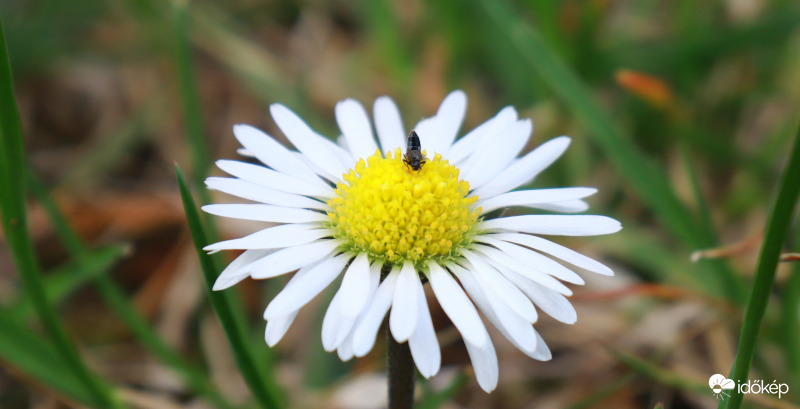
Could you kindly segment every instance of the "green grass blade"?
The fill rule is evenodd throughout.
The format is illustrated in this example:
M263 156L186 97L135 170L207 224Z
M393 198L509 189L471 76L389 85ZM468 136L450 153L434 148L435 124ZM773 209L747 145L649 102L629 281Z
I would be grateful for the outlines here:
M799 125L787 167L780 181L777 198L768 218L763 241L755 274L752 289L746 307L736 356L730 377L737 383L747 379L752 362L758 337L772 287L783 243L786 238L800 191L800 127ZM744 396L735 389L727 400L720 402L719 408L739 409Z
M195 14L190 13L189 2L182 0L174 0L173 5L173 20L175 40L175 46L174 51L180 92L186 130L186 138L190 153L192 168L192 186L198 190L201 203L210 203L211 199L208 189L204 188L210 162L208 148L203 133L202 115L192 53L192 40L190 28L194 21ZM243 306L239 299L229 297L230 312L238 322L243 322L247 319ZM219 234L216 225L209 214L200 214L206 226L207 238L210 242L218 241ZM262 374L268 374L272 372L270 350L265 349L262 355L268 358L256 361ZM221 255L212 256L212 260L218 268L221 264Z
M243 377L255 398L262 408L278 408L282 407L277 397L276 388L271 378L261 373L250 347L242 321L235 316L233 304L232 294L228 292L214 292L212 288L217 276L218 272L211 257L203 251L203 247L208 243L196 205L180 168L176 165L176 173L185 212L195 247L197 252L208 291L208 296L225 332Z
M606 153L622 177L626 179L659 217L662 223L676 236L693 249L714 246L713 232L706 231L701 224L696 223L695 218L677 197L669 183L667 176L633 146L572 69L545 42L539 33L510 9L507 2L490 0L472 0L478 3L501 32L505 33L507 40L529 66L530 70L541 78L583 124L598 144ZM735 275L721 261L703 261L710 267L715 279L706 281L708 292L717 293L721 290L731 300L743 303L746 290L741 279Z
M87 388L86 384L70 374L71 368L54 348L40 336L30 330L14 316L3 311L0 315L0 360L15 368L19 371L63 395L68 398L90 407L105 408L105 401L98 399L97 395Z
M705 381L699 380L693 380L688 378L684 375L673 372L653 363L632 355L612 350L612 354L623 363L631 368L648 376L661 383L672 386L685 391L700 394L705 394L710 391Z
M177 71L179 89L184 118L184 126L189 147L191 151L191 177L192 185L198 188L204 185L204 181L207 175L207 170L210 163L210 158L203 133L202 117L192 56L192 50L189 38L189 24L188 1L181 1L175 0L174 5L175 47L175 60ZM200 195L202 203L208 203L210 198L206 190L202 189Z
M87 253L86 246L71 228L47 189L30 168L27 174L31 189L47 213L59 238L73 258L84 261L79 263L79 271L63 271L66 283L59 284L61 273L52 277L46 282L48 294L52 294L55 303L65 296L70 287L78 284L89 278L94 278L94 285L104 300L131 331L136 339L158 359L166 364L178 374L190 389L205 397L218 408L233 408L232 404L222 396L217 388L211 384L203 372L187 362L163 341L150 324L135 308L121 288L106 274L117 259L122 255L124 247L111 248ZM115 249L118 254L114 258L104 255Z
M123 257L128 250L126 246L111 246L83 254L48 274L44 284L47 297L54 305L58 305L67 297L82 285L94 279L107 272L117 261ZM31 314L34 310L29 298L22 298L18 304L10 309L15 315L23 316Z
M94 400L101 403L103 408L120 408L121 404L106 385L87 368L59 321L54 309L47 297L34 254L27 227L25 203L24 177L19 177L20 172L24 175L27 166L23 157L22 135L16 103L14 96L12 75L2 25L0 21L0 139L0 183L3 187L0 191L0 208L2 208L2 223L15 265L26 292L36 310L41 323L51 337L70 370L87 388L93 395Z
M188 387L188 388L205 397L213 404L215 408L230 409L234 407L209 380L207 376L200 369L187 362L162 340L160 336L152 329L152 325L139 314L131 304L126 295L109 277L102 276L94 284L106 302L122 320L135 336L154 356L167 365L179 375Z
M784 351L786 356L786 362L790 377L791 384L800 386L800 348L797 347L800 345L800 263L795 262L790 277L785 284L781 317L783 336L782 338Z

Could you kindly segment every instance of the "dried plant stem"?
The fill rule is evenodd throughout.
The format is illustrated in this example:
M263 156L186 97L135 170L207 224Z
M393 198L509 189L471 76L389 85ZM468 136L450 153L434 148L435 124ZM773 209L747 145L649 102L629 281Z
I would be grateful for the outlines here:
M389 394L388 401L388 409L411 409L413 406L414 384L414 367L413 362L407 342L402 344L398 343L393 337L390 330L387 327L388 357L388 390Z

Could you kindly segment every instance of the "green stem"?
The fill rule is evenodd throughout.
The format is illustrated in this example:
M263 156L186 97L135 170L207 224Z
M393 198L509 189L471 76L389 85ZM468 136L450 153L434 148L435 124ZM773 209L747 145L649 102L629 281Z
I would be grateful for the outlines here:
M24 187L24 178L18 175L26 169L23 152L21 127L13 90L13 83L10 63L6 48L2 22L0 22L0 137L2 141L0 145L0 183L3 187L0 197L3 225L14 262L27 294L30 298L42 324L53 340L57 350L77 378L85 385L92 395L107 408L122 408L121 403L113 394L108 385L104 383L88 369L59 321L55 311L46 294L34 253L27 226Z
M792 220L792 215L800 193L800 128L799 126L787 167L780 183L777 198L769 216L756 270L753 286L746 306L744 319L740 335L738 349L730 377L737 383L747 380L763 318L766 310L782 247ZM720 402L719 408L738 409L744 396L734 388L729 399Z

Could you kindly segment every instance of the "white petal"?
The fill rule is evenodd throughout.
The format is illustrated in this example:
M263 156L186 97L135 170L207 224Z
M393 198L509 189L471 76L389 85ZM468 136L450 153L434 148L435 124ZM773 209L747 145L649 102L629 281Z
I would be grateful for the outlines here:
M350 332L347 338L341 344L337 349L337 354L342 361L346 362L353 358L354 354L352 344L352 332Z
M323 142L325 138L315 132L300 118L293 112L281 104L271 104L270 111L276 123L282 131L297 149L325 171L324 176L330 180L335 181L340 181L343 173L347 170L342 164L336 154Z
M507 167L509 163L515 158L524 147L533 129L532 121L524 119L515 122L506 127L501 133L493 138L487 138L479 148L479 152L468 159L460 168L463 172L462 178L469 182L471 189L475 190L493 178Z
M415 331L417 324L417 303L421 302L425 302L424 296L421 292L421 284L416 271L410 262L405 262L400 272L394 293L391 313L390 318L390 326L391 332L397 342L401 343L407 341Z
M245 148L238 148L236 151L238 155L244 156L250 158L255 158L255 155L250 151Z
M298 208L290 208L279 206L264 204L214 204L202 206L202 210L214 215L233 218L278 223L300 223L323 222L329 219L327 214L319 212Z
M391 306L399 273L396 269L389 273L380 285L365 312L366 313L359 322L353 333L353 342L354 352L357 357L361 357L367 354L372 348L375 342L376 336L384 317Z
M322 338L322 344L325 351L330 352L337 348L337 340L342 332L349 331L349 328L346 328L350 320L349 320L341 314L341 299L340 292L337 292L333 299L331 301L323 319L321 336Z
M348 149L346 145L341 145L323 136L319 135L318 142L325 146L326 148L334 154L345 169L350 169L355 165L356 161ZM317 168L312 167L313 170Z
M564 296L523 277L520 276L513 281L537 306L550 316L559 321L569 324L575 323L577 319L577 314L570 302Z
M460 333L465 341L479 348L483 347L489 342L489 336L474 306L452 276L435 262L428 262L430 285L437 300Z
M570 283L582 285L586 282L575 272L553 260L539 253L524 247L495 239L487 235L480 237L480 241L490 244L496 247L510 256L518 260L527 265L534 266L538 270Z
M558 293L566 295L572 295L572 290L554 277L539 269L535 266L528 265L517 259L491 246L476 246L475 251L486 256L486 262L507 277L512 272L534 281Z
M217 177L208 177L205 182L209 188L221 191L225 193L246 199L264 203L288 207L317 209L325 211L329 208L326 203L303 196L283 192L240 179Z
M481 145L484 138L495 137L504 129L518 118L516 111L513 107L509 106L504 108L494 117L481 124L464 136L455 142L451 148L447 153L446 157L453 165L468 157L477 151L477 147Z
M347 99L337 103L335 109L336 120L347 141L347 145L354 158L367 158L373 154L378 148L373 135L369 117L365 109L361 103L353 99Z
M324 182L318 183L313 183L261 166L244 162L229 160L219 160L215 163L219 168L231 175L250 182L283 192L326 199L332 197L334 193L332 188L324 185ZM293 157L291 153L288 154Z
M281 291L270 303L264 313L264 318L268 320L297 311L327 287L339 275L351 256L344 254L302 268L296 273Z
M404 151L406 143L406 136L399 110L393 100L385 95L376 99L373 108L375 126L381 146L382 152L386 153L391 152L398 148Z
M482 287L471 272L455 264L450 268L460 281L467 292L488 319L518 348L526 353L531 353L536 350L536 338L533 326L511 310L508 306L487 288Z
M359 254L351 264L345 274L339 291L342 293L340 301L341 305L341 313L346 316L355 317L362 311L369 295L370 279L370 266L368 258L366 254Z
M333 255L340 243L338 240L323 240L303 245L290 247L275 252L255 262L248 267L251 268L251 277L258 279L270 278L290 272L303 267L323 258L328 257Z
M297 315L297 311L286 316L278 317L268 321L265 330L265 340L268 346L272 347L278 343L288 330Z
M276 226L261 230L257 232L241 238L224 241L212 244L203 248L207 251L239 249L269 249L289 247L309 243L330 235L331 237L332 233L329 229L320 229L318 224L288 224Z
M530 206L554 202L560 202L575 199L581 199L596 193L597 190L593 188L575 187L573 188L563 188L543 189L527 190L510 192L485 199L479 199L475 204L476 207L481 207L483 214L499 208L518 206Z
M616 220L606 216L590 215L523 215L498 218L482 222L480 228L486 231L506 231L553 235L576 236L585 236L609 234L621 230L621 224Z
M426 140L426 145L422 146L432 157L434 153L439 153L446 154L453 143L464 119L467 105L467 98L465 93L460 90L456 90L447 95L441 104L436 114L434 134Z
M223 290L232 286L249 276L249 271L240 271L241 268L271 253L273 250L254 250L247 250L244 252L228 265L218 277L214 284L213 289L215 291Z
M496 388L498 380L499 370L496 352L490 339L484 347L478 347L468 342L465 342L466 347L479 385L485 392L490 393Z
M462 255L468 259L472 266L471 270L478 281L487 292L492 292L497 295L497 300L503 302L522 318L529 323L537 322L538 317L537 313L533 305L523 292L509 281L499 272L487 263L478 255L469 251L462 250Z
M552 359L552 354L541 335L536 330L537 342L537 347L533 354L529 355L533 358L542 361L548 361Z
M555 212L566 213L577 213L582 212L588 210L589 206L588 203L583 200L575 199L577 200L570 200L558 202L550 203L538 204L530 205L530 207L551 211Z
M418 303L417 312L417 327L413 334L408 341L411 354L420 373L427 379L439 372L441 364L441 352L426 302L423 295L422 301Z
M548 167L563 154L569 145L570 141L570 137L562 136L551 140L547 142L530 152L501 172L485 185L474 191L475 195L484 198L492 197L514 189L531 181L542 171Z
M233 126L233 131L236 138L246 149L263 163L277 171L319 186L325 186L324 182L318 178L316 174L304 164L296 159L289 150L270 136L262 131L249 125L239 124Z
M557 292L567 295L571 295L572 291L562 283L552 276L532 265L526 264L491 246L476 246L475 251L486 256L486 262L508 277L509 270L521 275Z
M490 237L523 245L549 254L576 266L599 274L611 276L614 274L610 268L597 261L568 248L540 237L525 234L513 233L500 233L487 236Z
M323 320L322 331L322 336L323 346L326 351L331 351L340 347L350 336L357 321L362 318L360 314L362 310L360 309L352 315L344 313L351 296L348 289L343 284L337 292L334 297ZM366 295L367 301L371 301L372 296L378 286L381 271L377 268L372 270L367 263L367 275L364 280L366 284ZM357 271L361 267L356 267Z

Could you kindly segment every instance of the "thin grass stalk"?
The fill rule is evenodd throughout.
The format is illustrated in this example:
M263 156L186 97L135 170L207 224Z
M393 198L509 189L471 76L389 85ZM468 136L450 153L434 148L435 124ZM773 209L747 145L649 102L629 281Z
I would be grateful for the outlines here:
M28 230L26 217L24 179L20 174L24 174L26 167L23 150L21 127L16 102L14 96L12 74L2 24L0 20L0 139L0 183L3 187L0 191L0 206L2 210L2 221L6 236L18 274L43 326L52 339L58 352L64 359L71 371L87 388L97 401L105 408L123 408L122 404L114 395L109 387L90 371L81 358L77 350L59 321L55 311L46 294Z
M260 371L253 353L242 321L237 318L231 294L224 292L216 292L212 290L218 272L211 257L203 251L203 247L208 243L200 216L181 169L176 165L176 175L187 220L202 269L208 292L208 296L226 334L241 374L259 405L263 408L281 408L276 389L270 377Z
M756 349L757 340L773 284L780 255L792 220L792 216L800 193L800 125L797 132L786 169L780 181L778 194L774 205L769 214L751 292L746 307L736 357L729 377L738 383L747 380L749 372ZM737 409L741 406L743 395L735 388L728 399L722 399L718 408Z
M186 132L187 143L189 147L192 167L192 185L197 189L201 202L205 204L211 202L211 197L205 183L210 163L210 157L203 131L202 115L191 42L190 29L193 15L189 8L189 0L174 0L173 5L173 20L175 40L174 52ZM277 396L278 387L272 376L272 366L271 351L267 349L258 356L267 357L256 361L260 368L260 372L267 380L271 393ZM229 295L225 295L230 308L230 312L236 321L242 324L248 319L240 299ZM218 241L219 233L213 218L203 212L200 216L205 224L207 243ZM219 272L223 264L220 253L211 257L215 271Z
M177 373L191 390L206 397L215 407L229 409L234 407L229 401L222 396L217 388L211 384L201 371L187 362L163 341L160 337L129 301L125 294L116 282L105 274L109 266L95 277L93 284L103 298L106 303L131 331L135 338L157 358L166 364ZM37 199L41 203L51 222L61 243L66 247L72 258L79 259L88 252L86 245L75 233L61 212L47 189L31 169L27 169L29 184Z
M48 272L44 281L45 291L51 303L57 308L68 296L88 282L100 275L104 274L126 254L127 247L118 245L110 246L87 252ZM8 307L7 312L24 320L30 319L35 312L29 298L21 297L16 304Z
M800 262L796 262L792 270L791 277L787 280L783 300L783 304L782 319L784 331L783 344L786 357L787 368L789 373L789 378L792 385L792 390L798 390L800 387L800 348L798 348L800 342Z
M174 53L178 83L187 141L190 150L191 174L190 178L193 186L199 190L199 195L202 203L210 203L210 196L206 189L198 189L203 186L208 173L208 167L210 163L210 157L204 137L200 101L192 55L192 49L189 37L190 16L188 10L188 0L175 0L173 6L173 21L175 33L175 44Z
M60 399L69 402L79 403L84 407L105 408L104 403L75 376L64 376L72 371L50 342L39 334L30 330L27 324L14 314L0 309L0 358L3 364L15 369L10 374L23 373L27 377L34 379L38 384L45 385L60 395Z

